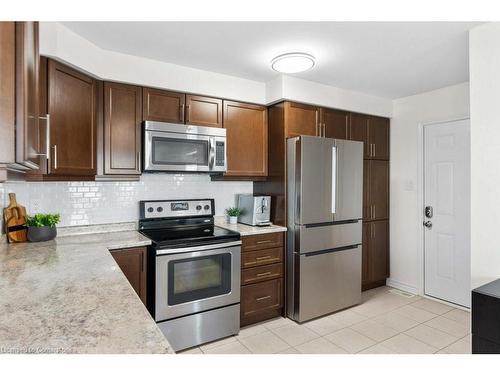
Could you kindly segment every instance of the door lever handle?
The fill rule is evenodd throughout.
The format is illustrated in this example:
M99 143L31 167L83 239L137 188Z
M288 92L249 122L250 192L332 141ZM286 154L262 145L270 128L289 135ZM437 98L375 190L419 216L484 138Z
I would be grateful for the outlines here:
M423 225L429 229L433 228L432 227L432 222L429 220L426 221L425 222L424 220Z

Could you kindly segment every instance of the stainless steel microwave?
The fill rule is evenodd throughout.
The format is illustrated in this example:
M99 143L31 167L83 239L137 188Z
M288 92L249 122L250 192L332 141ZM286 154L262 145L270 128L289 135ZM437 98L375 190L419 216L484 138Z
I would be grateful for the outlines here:
M226 129L220 128L196 126L148 121L144 121L143 126L143 168L145 172L197 172L220 173L226 172L227 168L226 153Z

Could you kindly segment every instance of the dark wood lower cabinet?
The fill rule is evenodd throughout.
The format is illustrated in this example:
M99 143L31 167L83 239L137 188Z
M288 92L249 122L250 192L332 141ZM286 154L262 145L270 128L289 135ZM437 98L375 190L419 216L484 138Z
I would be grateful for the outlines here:
M136 248L132 248L112 250L111 253L116 262L144 304L146 304L147 286L147 247L138 247Z
M362 278L363 290L369 289L376 286L385 285L386 278L389 278L389 220L382 220L363 223L363 255Z
M283 261L284 249L283 245L284 241L284 233L274 233L242 237L241 288L240 324L243 326L282 315L283 310L284 292L284 265Z

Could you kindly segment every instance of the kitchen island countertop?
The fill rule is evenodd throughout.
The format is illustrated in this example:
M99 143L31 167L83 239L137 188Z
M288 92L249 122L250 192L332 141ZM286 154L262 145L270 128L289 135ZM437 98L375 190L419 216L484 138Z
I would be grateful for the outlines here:
M108 250L149 245L151 241L135 231L66 236L47 242L36 243L0 244L0 352L7 353L174 353L168 342L114 260Z

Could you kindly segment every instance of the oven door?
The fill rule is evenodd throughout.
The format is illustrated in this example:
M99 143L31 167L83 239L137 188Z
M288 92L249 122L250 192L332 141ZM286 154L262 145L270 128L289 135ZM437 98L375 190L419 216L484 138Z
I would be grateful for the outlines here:
M175 249L176 254L169 254L168 252L173 250L157 250L156 265L155 318L157 322L195 313L240 302L240 262L241 240L229 243L203 246L180 249Z
M144 133L144 171L180 171L209 172L214 159L213 138L208 135L172 133L146 130Z

